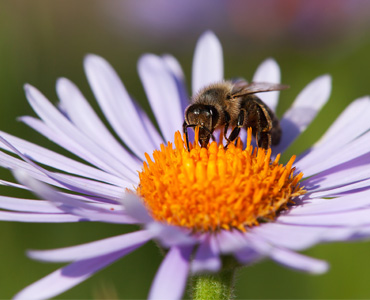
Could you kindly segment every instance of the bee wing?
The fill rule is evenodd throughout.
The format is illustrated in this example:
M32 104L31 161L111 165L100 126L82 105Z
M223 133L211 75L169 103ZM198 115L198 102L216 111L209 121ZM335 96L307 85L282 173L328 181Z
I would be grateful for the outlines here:
M232 96L235 97L262 92L274 91L283 90L289 88L289 86L287 85L278 84L265 82L257 82L247 83L245 80L244 83L241 81L237 81L234 85L232 91Z
M238 77L240 78L235 78L231 79L232 85L233 83L232 94L233 94L237 93L244 89L249 83L243 78L242 78Z

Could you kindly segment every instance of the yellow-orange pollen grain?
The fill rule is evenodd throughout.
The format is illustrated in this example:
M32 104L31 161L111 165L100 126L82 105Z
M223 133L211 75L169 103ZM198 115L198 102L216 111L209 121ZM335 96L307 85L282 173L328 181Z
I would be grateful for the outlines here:
M271 149L266 150L254 148L251 144L252 133L249 128L247 144L245 150L239 139L236 146L230 143L226 151L223 146L213 142L206 148L201 148L198 143L190 144L191 152L187 150L186 145L179 132L175 132L175 148L169 141L167 146L161 144L161 149L154 151L153 156L154 161L146 154L147 162L144 162L143 169L139 173L140 183L136 191L142 198L152 217L158 221L188 228L195 232L208 232L237 229L244 231L251 226L258 225L261 221L273 220L278 212L286 208L288 203L295 197L304 194L305 190L298 184L304 173L295 174L292 166L296 156L293 156L285 166L279 163L280 154L271 162ZM198 138L196 129L196 142Z

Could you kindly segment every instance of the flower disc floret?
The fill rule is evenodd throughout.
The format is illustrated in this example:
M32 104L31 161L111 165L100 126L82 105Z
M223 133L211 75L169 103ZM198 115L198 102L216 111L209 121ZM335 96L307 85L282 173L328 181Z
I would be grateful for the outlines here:
M295 157L294 155L285 166L279 163L280 154L271 162L271 150L253 148L249 137L245 150L239 139L236 146L230 143L225 150L223 145L213 142L206 148L202 148L195 142L189 153L180 133L176 131L175 138L175 148L169 141L166 147L163 143L160 150L153 151L153 160L146 154L147 162L144 162L143 169L139 174L140 182L137 191L155 220L173 225L185 227L195 232L213 232L222 229L227 230L238 229L244 232L247 227L257 225L262 221L274 219L279 211L286 208L288 203L295 197L305 193L304 189L300 187L299 182L303 175L302 173L295 175L292 167ZM247 137L252 136L250 129Z

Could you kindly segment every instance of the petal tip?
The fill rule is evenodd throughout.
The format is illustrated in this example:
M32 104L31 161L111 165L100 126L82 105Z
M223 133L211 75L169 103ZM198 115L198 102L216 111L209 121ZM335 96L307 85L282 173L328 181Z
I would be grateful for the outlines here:
M327 87L330 91L331 90L332 84L332 76L329 74L324 74L320 76L313 80L313 83L320 84L323 86Z
M218 39L215 33L211 30L207 30L205 31L201 34L201 35L199 39L216 39L218 42Z
M278 68L279 69L280 69L279 65L275 59L271 57L269 57L265 59L262 63L270 64Z
M16 168L11 170L12 172L14 177L18 182L23 183L28 181L30 177L27 172L21 169Z
M38 90L32 85L28 83L25 83L23 87L26 94L26 95L30 95L29 94L34 92Z
M326 273L329 269L330 267L329 263L325 261L321 261L321 264L317 264L315 267L315 268L312 269L310 273L312 274L319 275Z
M212 47L215 47L221 51L222 48L221 43L218 38L216 34L212 31L211 30L207 30L200 36L197 43L198 45L200 44L204 45L204 44L208 45Z
M57 92L59 95L60 96L61 91L63 91L72 85L74 84L68 79L64 77L61 77L56 80L56 88Z
M140 56L140 57L137 64L139 72L140 72L141 69L149 66L158 64L160 57L157 56L157 55L149 53L147 53Z
M88 69L93 66L101 64L107 63L105 59L99 55L93 54L90 53L90 54L85 55L83 62L84 68L87 69Z

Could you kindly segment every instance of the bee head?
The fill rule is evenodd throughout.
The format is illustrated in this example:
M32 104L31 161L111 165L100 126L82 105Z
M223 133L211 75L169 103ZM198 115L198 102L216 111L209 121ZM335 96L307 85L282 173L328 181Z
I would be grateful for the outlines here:
M196 104L191 104L187 109L185 113L185 119L187 124L192 127L199 126L199 141L202 147L206 147L214 130L219 118L219 114L217 110L214 106L210 105Z

